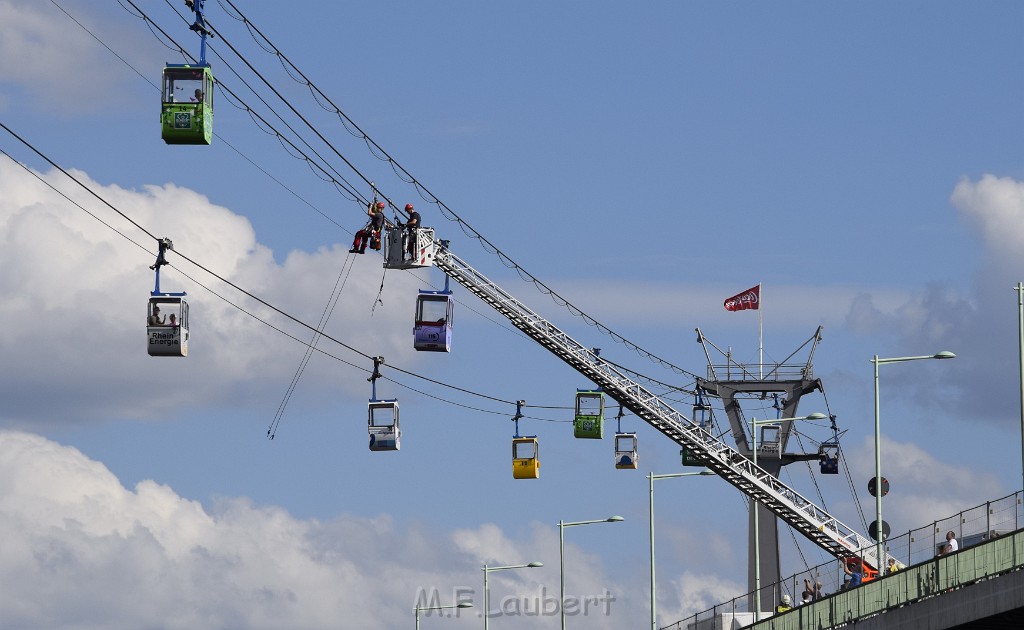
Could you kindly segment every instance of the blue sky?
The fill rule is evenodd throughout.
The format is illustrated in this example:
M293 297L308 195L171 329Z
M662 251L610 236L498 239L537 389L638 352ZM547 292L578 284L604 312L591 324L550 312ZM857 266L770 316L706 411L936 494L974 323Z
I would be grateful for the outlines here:
M481 565L543 561L545 568L492 574L492 598L558 596L557 522L622 514L624 523L567 529L569 594L615 594L610 614L590 617L588 628L641 627L647 621L647 474L680 471L676 446L629 415L622 427L640 434L640 471L614 470L611 441L573 440L569 422L574 391L588 383L460 288L452 354L416 354L410 346L414 294L444 284L439 270L385 274L382 295L380 258L346 254L363 213L218 90L213 146L173 148L159 140L157 88L162 64L183 61L119 2L0 0L0 121L146 229L171 238L179 251L304 322L317 323L339 274L348 273L328 334L365 353L386 356L381 395L400 398L404 442L399 453L369 453L365 425L369 362L327 341L309 363L271 442L266 433L305 346L234 308L238 303L300 340L311 334L178 259L162 283L188 290L192 307L191 356L179 361L147 357L142 326L156 244L1 129L0 148L39 177L0 155L0 370L0 527L8 544L0 568L2 614L24 628L222 627L249 628L408 627L419 589L482 588ZM827 394L808 396L800 410L836 413L858 497L841 477L818 478L828 509L855 528L873 465L872 355L905 356L952 350L957 360L885 367L881 385L888 520L899 533L1022 487L1016 295L1024 249L1021 5L1013 2L707 3L532 2L499 6L467 2L287 3L257 1L236 4L292 63L421 184L515 262L618 334L689 371L703 375L706 363L694 327L742 361L757 361L757 315L723 311L723 299L762 282L765 360L782 361L823 324L814 366ZM692 381L658 367L561 308L470 237L318 104L220 3L208 2L207 19L220 33L208 55L219 80L264 116L271 116L243 80L299 130L301 123L230 49L234 48L331 143L300 131L365 196L368 191L335 150L398 205L412 202L461 257L601 356L683 388ZM736 490L715 478L660 480L657 493L659 609L665 625L745 590L746 505ZM534 404L520 430L541 437L541 479L514 482L509 462L514 407L392 371L392 366L498 400ZM174 13L181 3L135 2L194 55L199 42ZM508 628L553 627L556 619L509 614L492 622ZM142 251L40 182L48 182L149 250ZM429 626L476 627L474 611ZM784 574L802 568L784 534ZM812 493L808 472L793 466L791 485ZM770 417L770 405L750 405L747 416ZM812 564L828 560L804 543Z

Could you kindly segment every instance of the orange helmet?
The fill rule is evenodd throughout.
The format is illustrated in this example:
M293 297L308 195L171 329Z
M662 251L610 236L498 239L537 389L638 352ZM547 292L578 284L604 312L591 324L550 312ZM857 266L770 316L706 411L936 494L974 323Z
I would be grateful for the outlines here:
M410 203L405 206L405 210L408 211L413 211L414 209L414 208L413 204Z

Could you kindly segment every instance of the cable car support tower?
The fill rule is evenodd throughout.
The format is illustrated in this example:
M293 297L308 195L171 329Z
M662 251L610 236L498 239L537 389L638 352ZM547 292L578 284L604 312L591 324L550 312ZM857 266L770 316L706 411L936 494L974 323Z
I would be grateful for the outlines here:
M722 400L737 451L748 460L753 458L752 440L748 440L748 430L759 431L769 427L749 427L739 400L754 397L764 400L770 396L781 402L777 438L769 439L760 433L757 441L759 470L777 479L783 467L794 462L818 460L822 453L789 453L786 449L795 421L786 419L796 418L801 397L815 391L823 391L822 382L813 376L812 359L823 330L820 325L811 337L779 364L741 364L733 361L731 352L723 352L696 329L698 343L702 345L708 362L707 377L697 379L698 390ZM748 578L748 592L753 593L757 587L756 570L760 570L761 602L776 602L779 595L772 590L781 580L778 535L778 521L774 515L789 521L769 504L759 500L756 507L760 512L755 526L754 503L751 499L748 542L749 555ZM810 344L810 349L805 363L790 363L791 359ZM709 346L726 358L725 365L714 365Z

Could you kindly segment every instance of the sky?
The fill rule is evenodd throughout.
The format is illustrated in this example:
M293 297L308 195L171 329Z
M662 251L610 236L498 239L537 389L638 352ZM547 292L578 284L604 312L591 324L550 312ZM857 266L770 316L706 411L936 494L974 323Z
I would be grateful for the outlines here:
M412 202L455 254L601 356L659 381L688 389L708 365L695 328L741 363L758 362L760 314L765 362L781 362L823 326L813 361L825 392L806 396L799 411L835 414L852 481L789 466L782 479L818 503L864 534L860 511L873 515L874 408L871 358L956 352L956 360L881 366L882 468L891 485L884 512L895 536L1023 487L1017 284L1024 280L1024 129L1018 115L1024 92L1024 6L1016 2L711 3L707 2L344 3L207 2L207 20L217 33L206 54L218 78L213 145L165 146L158 133L160 68L200 49L179 3L134 0L151 24L128 2L0 0L0 198L0 615L11 629L409 628L415 607L471 599L476 606L447 618L421 612L422 627L479 627L483 567L542 562L544 567L489 573L494 628L551 628L559 583L558 523L622 515L623 522L565 529L566 595L600 601L570 627L649 628L648 474L683 472L677 446L628 413L620 428L639 434L640 469L622 472L613 466L614 408L602 441L575 440L570 425L575 390L590 384L458 285L452 353L416 353L410 341L415 293L445 284L439 269L384 273L379 256L348 253L373 181L394 208ZM667 625L746 591L746 505L739 492L719 479L698 477L656 481L655 518L659 625ZM183 359L148 357L143 326L157 244L147 233L175 242L161 285L189 292L190 355ZM372 356L386 357L377 396L400 400L402 450L370 453L365 420ZM540 439L541 478L512 480L510 447L516 399L529 404L519 430ZM688 372L675 373L620 344L537 288L531 276L622 337ZM268 439L267 435L314 332L337 287L342 287L321 339ZM726 313L722 300L761 283L762 310ZM790 535L782 530L784 576L805 568ZM770 399L745 404L747 418L774 417ZM826 427L806 424L806 445L831 437ZM303 157L325 164L355 197L332 183ZM660 389L687 416L692 397ZM829 557L801 540L809 565Z

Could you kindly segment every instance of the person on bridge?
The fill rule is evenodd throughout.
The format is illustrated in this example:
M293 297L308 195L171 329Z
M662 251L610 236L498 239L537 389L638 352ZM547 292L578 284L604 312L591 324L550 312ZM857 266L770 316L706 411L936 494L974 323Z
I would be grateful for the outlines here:
M958 543L955 537L955 532L949 531L946 535L946 543L942 546L936 556L943 556L958 551Z
M783 594L781 598L780 602L776 610L777 613L782 613L791 610L791 597L787 594Z
M863 580L863 568L859 559L846 559L842 561L843 566L843 570L847 577L844 581L845 588L853 588L860 585Z
M804 580L805 584L805 589L804 593L810 595L811 600L818 600L823 598L822 585L820 582L816 582L812 585L809 579L805 578Z

